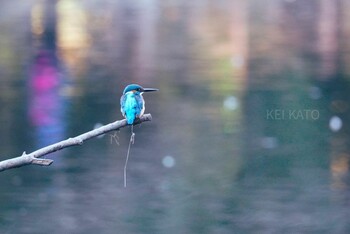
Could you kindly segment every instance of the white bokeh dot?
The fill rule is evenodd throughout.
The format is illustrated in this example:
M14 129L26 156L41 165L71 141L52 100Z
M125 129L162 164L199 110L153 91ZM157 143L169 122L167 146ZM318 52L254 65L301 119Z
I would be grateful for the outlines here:
M223 102L223 104L224 108L232 111L237 109L239 105L239 103L238 99L234 96L228 96L228 98L227 96Z
M335 132L339 131L342 127L343 124L341 119L337 116L333 116L333 118L332 116L329 122L329 128L334 132Z
M169 168L170 168L174 167L175 163L175 160L172 156L168 155L166 156L162 159L162 163L164 167Z

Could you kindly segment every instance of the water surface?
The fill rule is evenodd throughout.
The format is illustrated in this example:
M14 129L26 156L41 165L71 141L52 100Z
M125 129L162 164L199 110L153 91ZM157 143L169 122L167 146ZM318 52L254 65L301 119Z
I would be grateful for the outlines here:
M118 144L108 135L85 142L82 146L69 148L46 156L56 161L49 167L28 166L3 172L0 176L0 233L346 233L350 232L349 211L349 68L349 3L345 1L229 1L101 1L60 1L30 1L20 4L2 0L0 12L0 159L6 159L91 130L98 124L105 124L122 118L119 109L119 97L126 84L136 83L161 89L156 93L145 94L146 112L152 114L154 120L135 127L136 139L132 147L128 169L128 187L123 188L123 169L130 133L130 128L124 128L118 133Z

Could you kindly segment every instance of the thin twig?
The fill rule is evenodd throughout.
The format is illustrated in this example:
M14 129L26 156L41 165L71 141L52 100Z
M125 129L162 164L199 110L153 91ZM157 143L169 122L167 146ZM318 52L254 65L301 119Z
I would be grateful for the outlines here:
M118 132L116 132L110 135L110 142L112 145L113 141L113 139L118 146L120 145L119 142Z
M103 134L113 131L118 130L123 127L128 126L127 122L124 118L124 120L119 120L88 132L84 133L73 138L70 138L54 144L45 147L28 154L27 155L25 151L21 156L1 161L0 162L0 171L2 171L27 165L31 164L44 166L48 166L52 164L53 160L49 159L38 159L45 155L61 150L65 148L78 145L82 145L84 141L85 141ZM152 120L151 114L145 114L133 124L135 125L143 122Z
M131 134L129 143L128 148L126 159L124 167L124 187L128 186L127 185L127 165L129 157L130 152L131 144L134 144L135 133L133 131L133 125L131 125Z

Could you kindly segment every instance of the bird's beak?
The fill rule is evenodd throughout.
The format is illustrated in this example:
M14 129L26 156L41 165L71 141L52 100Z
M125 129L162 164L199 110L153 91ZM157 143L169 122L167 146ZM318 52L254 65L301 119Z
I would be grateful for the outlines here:
M143 88L143 92L150 92L157 91L160 89L150 88Z

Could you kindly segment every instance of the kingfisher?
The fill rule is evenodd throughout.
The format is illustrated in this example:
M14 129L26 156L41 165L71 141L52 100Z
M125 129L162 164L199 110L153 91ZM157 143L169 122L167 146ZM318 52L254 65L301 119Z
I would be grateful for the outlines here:
M145 109L145 102L142 95L145 92L149 92L158 91L158 89L152 88L144 88L141 86L137 84L131 84L127 86L126 86L124 90L120 100L121 110L122 115L127 119L127 124L132 125L136 119L141 117L144 113Z

